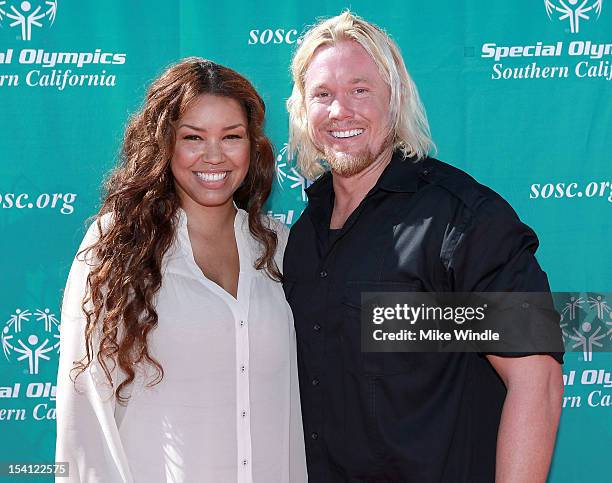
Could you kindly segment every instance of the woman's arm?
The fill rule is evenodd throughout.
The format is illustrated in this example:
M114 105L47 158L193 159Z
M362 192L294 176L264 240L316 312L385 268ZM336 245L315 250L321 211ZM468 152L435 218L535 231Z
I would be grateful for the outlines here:
M57 480L63 482L133 482L115 419L115 406L114 387L108 382L102 369L95 358L87 369L77 377L75 385L70 377L74 361L80 360L85 354L85 329L86 319L80 306L86 291L86 283L92 260L91 255L80 254L75 257L69 276L63 299L60 332L60 356L57 381L57 423L56 462L69 462L69 479L63 478ZM78 251L92 245L98 237L98 228L95 222L89 229Z

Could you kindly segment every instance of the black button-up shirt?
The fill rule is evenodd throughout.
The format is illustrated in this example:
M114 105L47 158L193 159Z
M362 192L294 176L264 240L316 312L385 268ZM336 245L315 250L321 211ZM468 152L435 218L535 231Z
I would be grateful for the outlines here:
M284 259L284 288L294 314L298 343L298 363L309 480L316 483L353 482L441 482L490 483L494 481L496 438L506 387L483 355L471 353L367 353L361 351L360 310L361 292L419 291L458 292L549 291L547 279L534 257L538 242L534 232L520 221L509 205L498 195L459 170L432 158L416 163L396 153L381 177L339 232L329 230L334 198L331 173L325 174L308 189L309 205L291 231Z

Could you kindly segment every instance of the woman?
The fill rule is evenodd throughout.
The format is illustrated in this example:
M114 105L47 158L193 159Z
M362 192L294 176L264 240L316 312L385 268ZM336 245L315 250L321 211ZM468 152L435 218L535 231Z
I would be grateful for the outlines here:
M272 146L262 131L265 105L247 79L227 68L199 58L189 58L168 69L149 89L143 109L132 118L126 131L121 163L108 180L106 197L99 214L87 233L71 269L62 306L61 347L57 396L57 461L69 461L71 480L93 482L306 482L306 474L296 369L293 321L280 284L280 265L288 231L260 213L271 189L274 171Z

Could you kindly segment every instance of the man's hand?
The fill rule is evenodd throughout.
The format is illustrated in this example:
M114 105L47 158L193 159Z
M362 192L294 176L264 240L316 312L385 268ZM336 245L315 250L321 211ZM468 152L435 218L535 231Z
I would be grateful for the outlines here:
M487 358L502 379L507 389L507 393L503 408L497 442L496 473L496 483L545 483L554 447L562 404L563 384L561 365L549 355L536 355L521 357L502 357L488 354Z

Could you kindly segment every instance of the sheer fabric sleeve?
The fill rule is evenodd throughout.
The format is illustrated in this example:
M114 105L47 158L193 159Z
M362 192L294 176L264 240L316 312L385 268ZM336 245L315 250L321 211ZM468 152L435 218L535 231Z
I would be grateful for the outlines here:
M301 407L298 376L296 338L293 316L290 320L290 407L290 463L290 476L290 483L304 483L308 480L306 464ZM278 266L282 270L283 258L289 235L289 230L284 224L274 221L273 229L277 232L278 242L275 260Z
M290 432L291 432L289 441L292 446L290 449L290 483L303 483L308 482L305 454L303 426L301 408L297 364L296 337L293 325L290 332L290 356L291 360L290 365Z
M57 419L56 462L69 462L69 478L59 478L57 482L86 482L90 483L133 482L115 418L116 401L114 397L114 387L107 380L103 370L96 359L73 383L71 376L74 361L80 360L85 354L85 328L86 320L80 305L86 292L86 281L93 262L90 254L80 254L81 250L92 245L99 236L98 224L94 222L87 232L72 265L65 290L62 307L60 333L60 355L57 382L57 395L56 399ZM116 385L118 370L112 372L114 382ZM107 217L103 220L103 227L109 221Z

